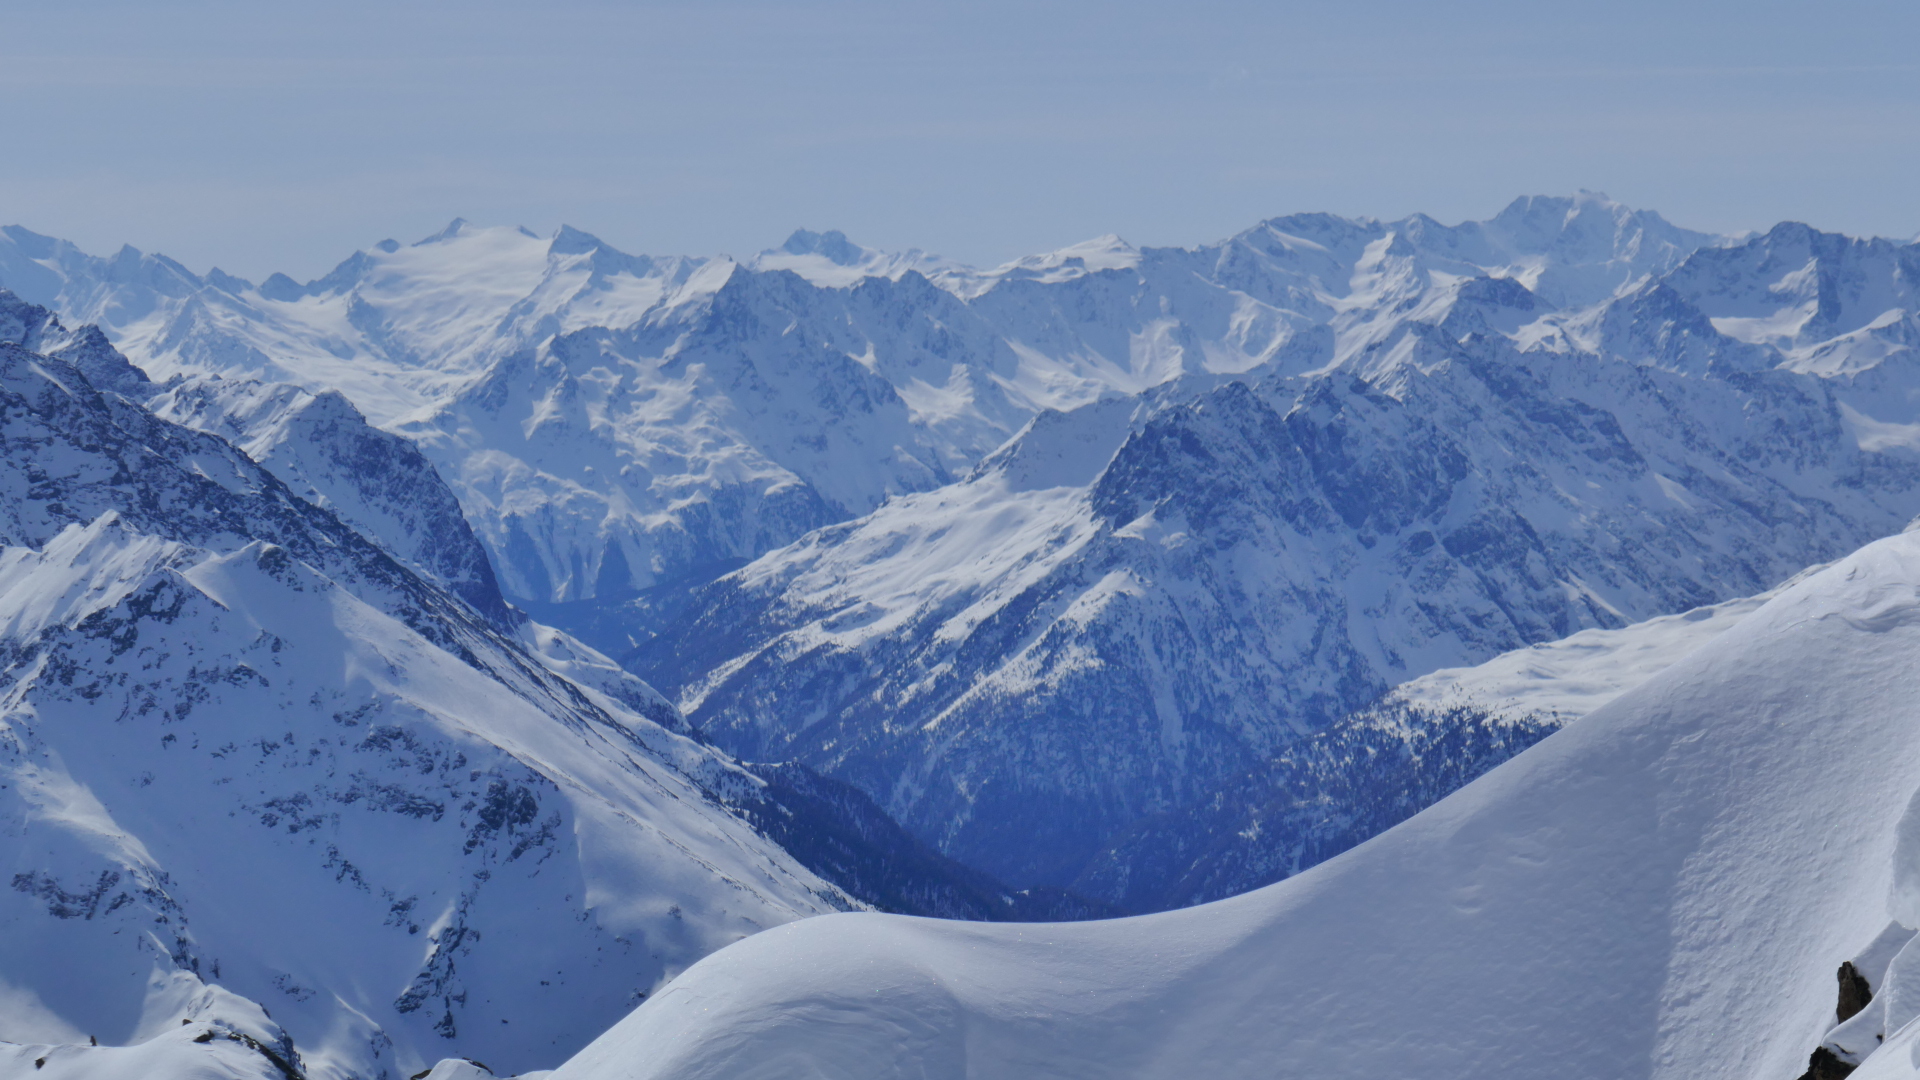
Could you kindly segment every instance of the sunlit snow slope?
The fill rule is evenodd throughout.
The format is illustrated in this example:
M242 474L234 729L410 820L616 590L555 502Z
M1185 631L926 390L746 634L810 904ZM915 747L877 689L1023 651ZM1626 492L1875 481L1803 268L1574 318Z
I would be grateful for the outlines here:
M1252 894L1184 911L1106 923L994 927L847 914L786 925L709 957L562 1068L556 1080L750 1078L851 1075L874 1078L1255 1076L1301 1068L1329 1077L1477 1078L1490 1075L1748 1080L1797 1077L1835 1023L1835 967L1858 956L1887 1010L1906 999L1888 990L1908 956L1887 961L1883 930L1920 923L1920 707L1920 536L1883 539L1792 587L1661 674L1386 834L1292 879ZM1912 1070L1905 1038L1896 1037L1859 1075L1905 1075ZM1881 1018L1889 1032L1909 1018L1905 1011Z

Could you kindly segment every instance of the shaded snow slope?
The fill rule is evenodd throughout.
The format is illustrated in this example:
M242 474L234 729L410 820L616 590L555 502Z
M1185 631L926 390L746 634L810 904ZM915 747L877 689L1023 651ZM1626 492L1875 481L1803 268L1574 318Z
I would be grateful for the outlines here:
M1072 883L1074 890L1136 912L1167 910L1231 897L1284 879L1384 832L1563 726L1607 704L1732 628L1779 592L1774 590L1616 629L1589 629L1559 640L1514 650L1471 668L1448 668L1402 683L1373 704L1281 748L1277 753L1224 780L1197 801L1136 821L1113 836ZM1792 583L1823 568L1815 567L1795 576Z
M40 553L10 548L1 571L10 661L5 720L15 873L6 900L5 977L70 1024L116 1043L134 1041L151 968L188 970L269 1005L310 1061L345 1074L412 1073L450 1048L521 1066L551 1063L685 963L760 928L850 903L724 809L722 798L757 782L699 746L589 691L567 699L525 672L480 669L443 650L269 544L213 555L127 532L111 514L87 528L69 527Z
M1909 661L1920 646L1920 536L1884 539L1796 585L1664 672L1386 834L1279 885L1198 909L1097 924L993 927L847 914L790 924L727 949L698 965L555 1073L560 1080L848 1075L871 1077L1162 1077L1262 1075L1303 1061L1330 1077L1531 1075L1702 1080L1797 1076L1834 1021L1834 967L1866 949L1892 920L1915 920L1913 795L1920 786L1920 670Z

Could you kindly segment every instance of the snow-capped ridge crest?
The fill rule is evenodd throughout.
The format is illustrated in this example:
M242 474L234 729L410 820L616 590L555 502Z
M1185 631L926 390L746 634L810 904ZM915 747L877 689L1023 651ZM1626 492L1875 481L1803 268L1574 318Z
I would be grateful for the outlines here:
M803 228L795 230L779 247L764 250L741 264L756 272L793 272L820 289L850 288L872 278L895 279L914 272L936 279L967 278L973 270L916 248L897 253L868 248L852 241L840 229L817 232Z
M845 234L838 230L830 230L824 233L818 233L802 228L794 231L778 249L792 255L818 255L839 266L855 266L880 254L850 242Z
M562 224L549 243L549 252L559 255L578 255L585 254L604 248L604 243L597 237L566 224Z
M1020 258L985 272L985 277L1050 282L1066 281L1085 274L1135 269L1140 263L1141 251L1118 235L1109 233L1052 251Z
M461 237L472 229L471 224L465 219L461 217L455 217L442 230L415 242L409 246L420 247L450 241ZM519 230L524 233L525 229Z

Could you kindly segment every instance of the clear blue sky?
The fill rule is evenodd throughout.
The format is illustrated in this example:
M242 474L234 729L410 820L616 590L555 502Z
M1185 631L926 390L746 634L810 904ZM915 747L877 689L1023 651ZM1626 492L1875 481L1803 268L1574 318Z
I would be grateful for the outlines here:
M1114 231L1137 243L1203 243L1273 215L1310 209L1390 218L1421 210L1447 221L1490 215L1514 195L1595 189L1694 227L1738 232L1789 218L1847 232L1913 237L1920 224L1920 3L1898 0L1505 3L909 2L500 3L4 0L0 66L6 148L0 151L0 217L107 253L123 242L258 279L276 268L305 279L380 238L417 239L456 217L549 230L566 221L633 252L751 254L799 226L842 229L870 247L919 247L982 264Z

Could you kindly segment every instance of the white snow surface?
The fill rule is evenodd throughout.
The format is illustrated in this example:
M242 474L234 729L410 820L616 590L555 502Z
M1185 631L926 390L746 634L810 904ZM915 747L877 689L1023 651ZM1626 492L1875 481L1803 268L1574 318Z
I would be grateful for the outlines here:
M1267 1075L1299 1066L1333 1078L1530 1076L1726 1080L1796 1076L1833 1024L1835 966L1872 951L1890 922L1920 920L1920 756L1910 751L1920 737L1920 535L1883 539L1792 586L1656 676L1391 831L1303 874L1251 894L1183 911L1109 922L1054 925L959 924L872 914L835 915L784 925L708 957L559 1069L555 1080L692 1080L855 1075L867 1078L1168 1078ZM1868 1056L1861 1077L1910 1075L1914 1027Z

